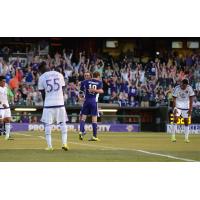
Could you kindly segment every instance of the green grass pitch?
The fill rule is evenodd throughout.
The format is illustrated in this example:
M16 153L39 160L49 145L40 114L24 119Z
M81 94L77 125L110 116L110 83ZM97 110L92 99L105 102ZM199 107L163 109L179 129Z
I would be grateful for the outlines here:
M87 139L91 137L91 133L88 133L82 142L78 140L78 135L69 131L68 139L70 150L66 151L61 150L61 135L57 132L53 132L52 135L53 146L56 150L52 152L45 151L46 143L44 139L44 133L35 131L36 132L28 132L14 133L12 136L14 140L5 141L4 137L0 136L0 161L3 162L72 162L102 162L100 161L109 162L173 162L196 161L200 161L200 135L190 135L190 143L184 143L184 135L177 135L177 142L173 144L170 140L170 135L163 133L110 133L112 132L98 134L101 141L97 142L89 142Z

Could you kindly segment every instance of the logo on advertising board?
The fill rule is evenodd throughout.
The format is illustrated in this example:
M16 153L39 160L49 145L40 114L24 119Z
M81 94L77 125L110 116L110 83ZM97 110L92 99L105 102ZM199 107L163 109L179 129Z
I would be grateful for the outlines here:
M200 124L191 124L193 125L189 125L189 130L190 134L200 134ZM180 125L177 125L177 133L180 134L184 134L184 126ZM173 125L171 124L167 124L167 133L171 134L173 131Z

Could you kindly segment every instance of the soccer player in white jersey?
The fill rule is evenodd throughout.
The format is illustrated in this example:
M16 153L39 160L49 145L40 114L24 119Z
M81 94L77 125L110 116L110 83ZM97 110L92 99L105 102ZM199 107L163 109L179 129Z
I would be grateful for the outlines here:
M62 135L62 149L67 151L69 149L67 143L67 128L66 124L67 118L68 120L67 115L64 104L63 89L65 85L64 78L62 74L58 72L54 71L50 71L50 70L45 62L43 62L39 65L38 69L42 75L39 78L38 84L38 88L41 92L43 97L44 103L44 107L41 122L43 122L45 126L45 133L47 144L48 145L46 149L47 150L53 150L52 144L51 135L52 124L55 123L60 125L60 127Z
M4 76L0 76L0 123L1 127L3 127L3 123L5 123L5 129L6 133L5 140L8 140L10 137L10 131L11 127L10 123L11 119L11 112L8 101L8 96L7 89L6 84L5 86L6 81Z
M171 137L172 142L176 142L175 133L176 135L177 129L177 125L178 117L182 116L184 119L184 126L185 142L188 143L190 142L188 136L189 138L189 133L188 118L191 117L192 111L193 96L195 95L193 90L191 86L190 87L189 82L187 79L183 79L180 85L176 86L173 92L173 107L174 123L173 127L172 138Z

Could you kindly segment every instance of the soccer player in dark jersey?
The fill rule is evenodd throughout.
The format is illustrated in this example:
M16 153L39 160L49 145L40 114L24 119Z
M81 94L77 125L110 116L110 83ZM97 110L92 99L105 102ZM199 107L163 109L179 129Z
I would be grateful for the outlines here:
M85 127L85 122L87 115L91 115L92 117L93 136L92 137L89 141L99 141L99 140L97 136L97 127L98 107L98 100L99 94L103 93L103 88L102 90L103 85L101 80L100 79L100 73L98 72L94 72L93 74L93 78L88 80L85 80L81 82L80 92L82 95L83 93L85 98L81 111L80 128L79 139L82 140L83 140L83 136L86 135L84 125Z
M87 70L84 74L84 80L90 80L91 78L91 73L88 71ZM82 105L83 104L84 98L84 93L81 91L80 90L79 101ZM80 110L79 119L79 121L81 121L82 115Z

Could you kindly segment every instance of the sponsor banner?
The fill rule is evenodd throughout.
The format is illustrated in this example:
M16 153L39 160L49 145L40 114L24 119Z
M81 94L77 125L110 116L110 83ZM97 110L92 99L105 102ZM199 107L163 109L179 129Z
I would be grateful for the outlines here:
M29 124L27 123L11 123L11 131L16 131L14 132L21 131L28 131Z
M189 125L190 134L200 134L200 124L191 124L193 125ZM177 133L182 134L184 133L184 126L182 125L177 125ZM167 128L166 126L167 130L167 133L171 134L173 130L173 125L171 124L167 124Z
M98 132L139 132L140 130L139 125L137 124L101 124L99 123L97 127L98 128ZM20 123L12 123L12 131L16 132L17 131L44 131L44 125L42 124L38 124ZM67 124L67 128L69 132L70 131L76 132L80 130L80 128L79 124L75 123L76 124ZM93 130L92 128L92 124L86 124L85 127L86 133L87 131L89 132ZM55 131L60 129L59 125L52 125L52 131Z

